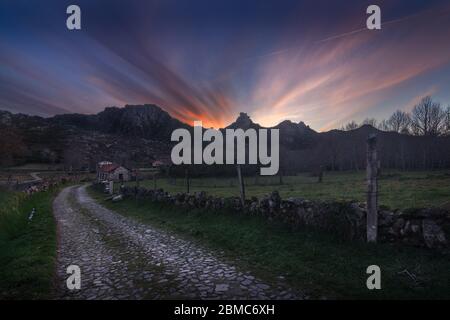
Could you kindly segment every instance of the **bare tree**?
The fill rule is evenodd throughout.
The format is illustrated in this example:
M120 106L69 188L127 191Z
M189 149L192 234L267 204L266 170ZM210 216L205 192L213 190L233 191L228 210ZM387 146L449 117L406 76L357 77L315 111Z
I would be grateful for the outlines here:
M374 118L366 118L363 122L362 124L365 125L370 125L376 128L377 126L377 120Z
M378 124L378 129L384 131L391 131L391 127L388 122L388 120L384 119Z
M434 102L430 96L427 96L422 99L420 103L415 106L412 112L411 119L412 129L414 134L418 135L431 136L436 136L440 134L443 127L444 122L445 118L445 113L440 104L436 102Z
M359 126L355 121L351 121L351 122L347 124L341 128L344 131L350 131L358 128Z
M450 135L450 105L448 105L446 111L445 111L444 128L444 134L449 135Z
M404 112L400 110L396 110L391 116L386 122L386 123L388 127L389 131L394 131L400 133L408 133L409 131L409 127L411 122L411 118L408 113Z

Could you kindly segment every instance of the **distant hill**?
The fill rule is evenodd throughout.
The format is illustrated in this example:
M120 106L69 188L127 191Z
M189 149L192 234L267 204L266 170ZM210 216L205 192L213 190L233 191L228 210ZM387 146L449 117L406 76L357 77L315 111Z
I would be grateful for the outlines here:
M107 159L129 165L150 166L153 161L166 156L170 151L169 143L172 130L176 128L188 126L171 117L157 106L150 105L142 106L127 106L123 108L107 108L103 111L94 115L72 114L59 115L49 118L44 118L0 111L0 149L2 156L0 160L0 165L12 165L30 162L63 163L68 167L83 168L94 168L97 162ZM1 139L1 132L9 132L14 133L7 138Z
M46 118L0 111L0 165L11 165L29 162L62 163L74 167L95 167L95 163L102 160L110 160L133 166L149 166L151 162L160 158L167 158L171 150L170 136L173 130L179 128L193 129L190 126L172 117L156 105L127 105L122 108L110 107L95 115L67 114ZM286 120L273 127L280 130L280 162L284 173L318 169L319 165L329 170L363 169L365 165L366 140L369 133L377 133L378 139L380 163L382 167L405 169L450 168L450 137L420 137L381 131L369 125L350 131L333 130L326 132L317 132L302 122L296 123ZM256 123L245 113L240 113L236 120L225 128L259 129L263 127Z
M87 130L97 131L110 134L116 134L131 137L136 137L157 140L169 141L171 133L174 129L183 127L188 128L189 126L172 117L156 105L147 104L142 106L134 105L127 105L123 108L113 107L109 107L97 114L93 115L71 114L58 115L49 119L50 122L66 126L72 126Z

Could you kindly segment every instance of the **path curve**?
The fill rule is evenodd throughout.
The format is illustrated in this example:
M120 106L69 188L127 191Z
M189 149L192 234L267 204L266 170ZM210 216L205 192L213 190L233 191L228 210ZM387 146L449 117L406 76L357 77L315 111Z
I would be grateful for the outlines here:
M216 253L211 252L199 245L121 215L105 208L94 201L86 192L86 186L67 187L56 197L53 206L58 228L57 289L59 299L299 299L301 294L288 288L285 283L268 284L227 262ZM66 272L68 265L78 265L81 270L81 290L67 290L66 280L69 276Z

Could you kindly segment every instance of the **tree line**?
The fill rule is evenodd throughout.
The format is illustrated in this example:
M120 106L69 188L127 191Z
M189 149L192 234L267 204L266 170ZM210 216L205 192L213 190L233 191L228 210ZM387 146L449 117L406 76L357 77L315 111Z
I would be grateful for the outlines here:
M373 118L367 118L360 124L352 121L343 126L340 130L347 131L356 129L364 125L370 125L380 130L418 136L439 136L450 135L450 104L446 108L440 103L433 100L431 96L426 96L417 104L413 108L411 112L407 112L399 110L395 111L390 117L390 118L379 121Z

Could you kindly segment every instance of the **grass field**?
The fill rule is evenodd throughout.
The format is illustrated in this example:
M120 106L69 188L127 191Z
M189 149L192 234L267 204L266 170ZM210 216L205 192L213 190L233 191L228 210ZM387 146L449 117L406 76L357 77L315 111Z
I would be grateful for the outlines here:
M52 213L52 201L56 191L40 192L28 197L23 194L0 190L0 234L0 299L36 299L51 298L52 284L54 272L56 255L56 228ZM32 221L28 221L28 217L33 207L37 209Z
M319 199L324 200L330 200L337 199L365 201L366 184L365 179L365 172L326 172L322 183L318 183L316 178L306 174L294 176L283 177L283 184L279 184L279 177L259 177L257 181L255 177L246 177L246 193L247 197L256 196L261 196L269 193L273 190L278 190L283 198L294 197L299 197L311 200ZM393 171L385 171L379 181L380 192L379 196L380 204L395 209L413 208L432 206L450 206L450 171L407 172ZM190 192L206 191L210 194L221 196L239 196L239 191L236 178L192 178ZM157 182L157 187L173 193L186 191L185 180L180 178L171 182L165 178L159 178ZM140 182L141 186L153 188L154 184L153 180L145 180ZM129 182L130 185L135 185L135 182Z
M153 204L148 201L131 199L116 203L104 200L105 195L90 189L89 191L99 202L113 210L158 228L171 231L219 252L223 252L225 256L239 266L254 273L268 282L277 282L277 277L284 276L289 284L300 289L312 298L404 299L412 298L433 299L450 298L450 258L426 250L408 247L394 247L390 245L369 245L364 243L344 242L325 234L307 230L291 231L282 226L271 224L257 217L220 213L212 213L201 210L186 211L172 206ZM382 274L382 290L368 290L366 286L366 268L373 264L380 266ZM417 282L408 276L405 270L417 277Z

